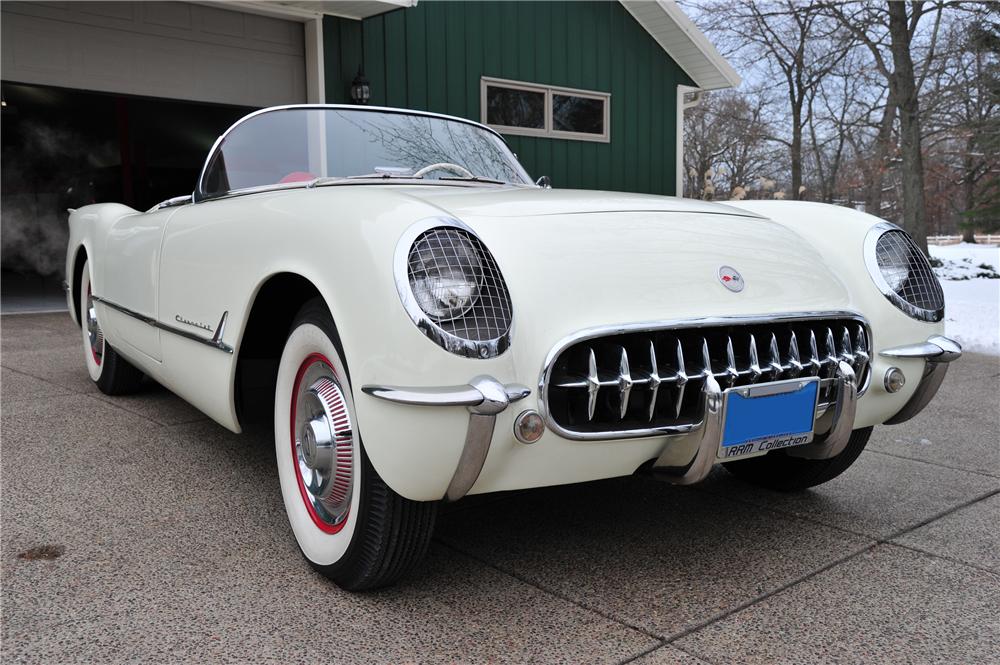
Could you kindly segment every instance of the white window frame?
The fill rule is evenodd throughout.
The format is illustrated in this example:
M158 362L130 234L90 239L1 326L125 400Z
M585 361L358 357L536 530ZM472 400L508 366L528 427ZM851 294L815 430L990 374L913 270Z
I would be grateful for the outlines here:
M611 93L536 84L525 82L483 76L481 80L481 123L505 134L609 143L611 139L610 130L610 111ZM544 94L544 128L516 127L487 123L487 87L496 87ZM603 135L557 130L553 128L553 98L555 94L596 99L603 102L604 115L603 122Z

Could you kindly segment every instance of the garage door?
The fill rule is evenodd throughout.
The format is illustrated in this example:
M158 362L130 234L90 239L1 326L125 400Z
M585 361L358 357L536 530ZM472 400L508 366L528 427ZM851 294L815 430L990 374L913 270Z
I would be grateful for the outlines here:
M250 106L305 102L306 94L303 23L181 2L2 2L2 71L4 80L99 91Z

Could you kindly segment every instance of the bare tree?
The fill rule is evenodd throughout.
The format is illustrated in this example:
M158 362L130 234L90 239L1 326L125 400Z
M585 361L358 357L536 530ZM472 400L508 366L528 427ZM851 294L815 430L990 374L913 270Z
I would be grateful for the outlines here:
M762 94L749 94L745 95L729 94L723 97L717 111L718 117L728 130L725 135L727 140L719 160L724 169L724 176L728 181L728 190L731 196L741 188L745 194L760 178L775 177L774 165L778 160L774 150L769 144L770 128L765 117L769 100Z
M732 197L737 190L748 191L759 178L774 177L775 165L778 161L768 138L770 133L765 118L766 98L760 94L744 95L731 91L704 94L699 105L688 110L685 117L685 190L688 196L723 199Z
M725 138L723 128L713 108L713 96L709 93L701 98L699 105L686 110L684 120L684 165L685 171L684 192L687 196L695 198L712 198L714 192L706 190L706 179L710 179L724 149Z
M837 69L831 72L807 97L808 148L811 153L810 167L813 176L806 180L815 184L810 188L818 193L818 200L829 203L834 203L841 189L842 168L851 147L850 138L858 134L857 128L865 123L869 115L869 109L857 102L862 96L861 88L865 85L859 76L860 67L857 56L849 53ZM854 197L847 196L844 202L851 203Z
M688 192L718 199L732 194L814 199L857 206L903 225L923 245L929 230L952 233L961 226L971 238L972 229L1000 228L1000 3L935 0L888 1L820 0L796 5L786 0L711 0L681 0L729 59L741 67L745 82L742 91L708 96L698 119L703 138L688 157Z
M703 8L707 29L724 39L723 50L746 61L750 68L763 63L772 79L777 79L788 104L788 132L775 133L771 138L788 149L792 198L798 198L803 180L803 135L809 120L808 101L822 81L848 52L850 40L845 30L825 13L823 4L812 0L804 3L792 0L764 0L748 3L737 0L726 3L713 3L711 8Z
M943 64L933 96L941 100L929 120L941 136L938 159L946 164L957 177L953 180L959 189L952 205L960 216L964 242L975 242L975 228L992 228L1000 215L990 204L996 194L997 181L1000 176L1000 5L977 7L970 15L948 27L944 35Z
M901 176L903 225L919 245L926 249L926 226L923 159L921 149L920 103L919 93L933 61L936 42L941 19L943 3L923 0L889 2L881 6L870 3L827 4L826 9L868 49L876 67L888 84L889 98L897 110L899 122L899 148L902 170ZM919 71L913 62L914 40L922 18L933 14L934 24L923 52Z

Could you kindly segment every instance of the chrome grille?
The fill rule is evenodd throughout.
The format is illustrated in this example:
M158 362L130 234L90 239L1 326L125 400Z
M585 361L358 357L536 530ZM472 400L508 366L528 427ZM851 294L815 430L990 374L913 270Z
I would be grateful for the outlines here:
M889 230L881 235L876 244L876 257L879 265L902 263L908 266L908 277L894 291L902 300L916 308L930 312L936 312L944 307L943 291L926 258L905 232L898 230Z
M494 340L503 336L509 331L512 318L511 300L504 280L492 255L475 235L459 228L451 227L438 227L426 231L415 239L409 253L407 269L409 281L411 285L429 269L441 272L453 271L461 274L478 285L478 295L471 306L464 310L449 311L448 316L431 319L441 330L461 339L476 342ZM470 255L470 247L474 255Z
M702 419L700 391L710 372L724 389L745 385L809 376L820 376L820 410L836 399L834 379L840 360L852 365L862 389L868 385L871 339L867 325L858 317L846 315L816 318L779 318L772 320L744 320L706 324L700 321L612 331L605 334L584 335L559 349L545 369L542 388L543 405L550 427L570 438L618 438L686 432L699 425Z

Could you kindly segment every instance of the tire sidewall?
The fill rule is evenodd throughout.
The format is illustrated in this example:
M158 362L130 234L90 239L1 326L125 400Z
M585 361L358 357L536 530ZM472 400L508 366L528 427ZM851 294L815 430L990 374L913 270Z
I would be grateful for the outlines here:
M305 316L298 319L287 340L279 364L275 394L274 436L280 486L289 522L299 546L305 557L312 563L319 566L331 566L343 561L348 553L361 516L362 462L361 447L352 392L345 362L333 339L336 335L335 331L327 332L324 328L333 325L315 316ZM300 492L290 434L292 393L300 366L307 357L318 352L330 361L348 407L354 432L352 458L354 478L350 508L344 526L336 533L323 532L314 522Z
M80 318L84 356L89 376L95 383L99 382L107 364L108 348L105 332L103 343L104 347L102 361L99 365L93 355L90 344L89 332L87 326L88 292L91 288L91 279L88 260L83 265L80 283L80 309L78 313Z

